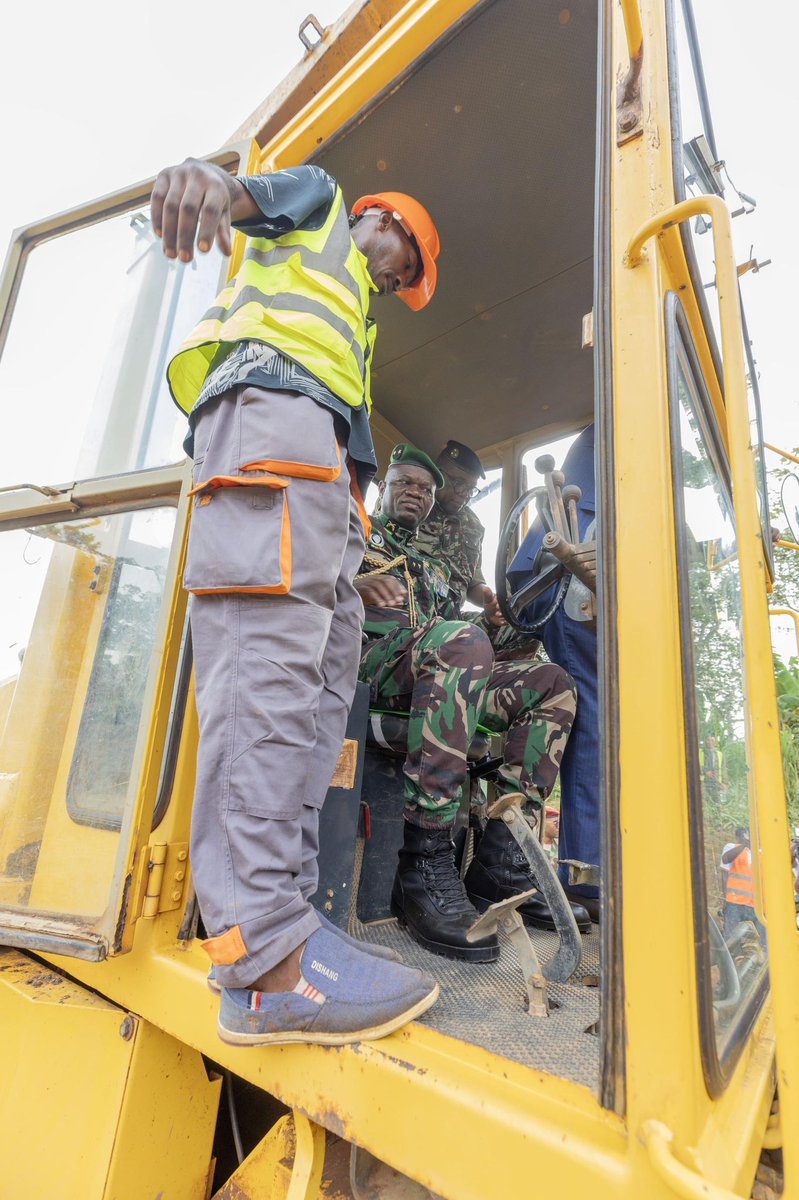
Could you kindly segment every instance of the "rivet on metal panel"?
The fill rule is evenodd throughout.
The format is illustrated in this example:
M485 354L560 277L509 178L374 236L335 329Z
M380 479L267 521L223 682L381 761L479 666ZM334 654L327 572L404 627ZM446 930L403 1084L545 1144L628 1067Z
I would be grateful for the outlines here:
M179 882L185 878L185 871L181 870L175 872L174 879Z
M187 850L181 850L177 855L177 860L183 862L187 860L188 854Z
M121 1023L119 1032L121 1037L126 1041L131 1039L135 1031L135 1020L130 1016L126 1016Z

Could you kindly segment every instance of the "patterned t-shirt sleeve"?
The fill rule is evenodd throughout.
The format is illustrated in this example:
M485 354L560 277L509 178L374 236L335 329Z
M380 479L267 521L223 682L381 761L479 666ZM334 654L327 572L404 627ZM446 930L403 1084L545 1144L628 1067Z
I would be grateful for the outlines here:
M302 165L270 174L244 177L240 180L260 209L262 216L248 221L236 222L234 227L250 236L274 238L298 229L318 229L323 225L335 196L337 185L335 179L321 168L313 165Z

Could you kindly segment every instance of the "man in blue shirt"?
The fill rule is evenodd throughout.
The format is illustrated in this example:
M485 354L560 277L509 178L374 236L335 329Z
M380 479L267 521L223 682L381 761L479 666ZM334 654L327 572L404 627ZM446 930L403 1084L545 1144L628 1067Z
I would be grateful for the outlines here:
M571 735L562 760L560 777L562 798L558 857L593 864L600 864L599 707L598 703L597 636L594 629L567 616L562 603L544 627L541 636L548 657L569 673L577 686L577 712ZM577 507L581 540L596 516L594 449L594 425L585 428L570 448L562 467L566 482L580 487L582 495ZM516 589L531 574L543 541L544 531L537 521L529 531L509 569L510 584ZM584 905L596 922L599 918L598 888L589 884L566 887L569 898ZM534 621L538 614L543 615L554 597L554 586L535 600L526 613L527 619ZM568 867L560 866L563 885L568 883Z

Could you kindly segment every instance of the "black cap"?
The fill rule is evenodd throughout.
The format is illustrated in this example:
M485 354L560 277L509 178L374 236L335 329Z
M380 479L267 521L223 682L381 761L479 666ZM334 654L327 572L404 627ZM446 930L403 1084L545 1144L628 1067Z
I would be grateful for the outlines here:
M485 472L478 456L471 448L457 441L449 440L438 456L439 460L448 459L469 473L485 479Z
M430 472L439 488L443 487L446 481L437 465L427 454L408 443L400 443L393 448L389 460L389 465L399 465L405 463L410 463L421 466Z

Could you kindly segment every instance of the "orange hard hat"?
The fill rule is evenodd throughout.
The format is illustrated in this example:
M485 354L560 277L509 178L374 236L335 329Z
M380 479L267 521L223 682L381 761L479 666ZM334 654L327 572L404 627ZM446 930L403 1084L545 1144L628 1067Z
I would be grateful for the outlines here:
M386 192L360 197L353 206L352 211L356 217L371 207L389 210L406 233L414 239L420 253L422 270L413 284L398 291L397 295L415 312L427 306L435 291L437 282L436 260L440 252L440 241L437 229L426 209L413 197L397 192Z

